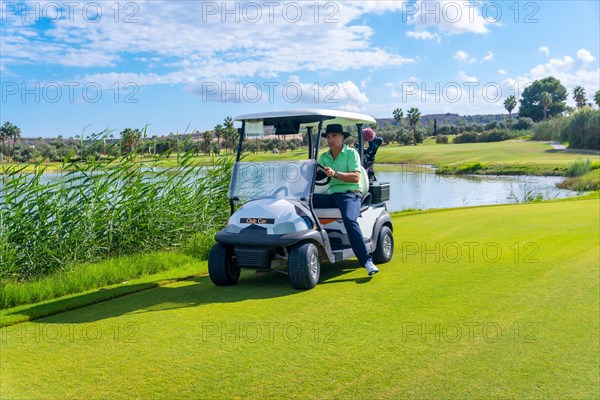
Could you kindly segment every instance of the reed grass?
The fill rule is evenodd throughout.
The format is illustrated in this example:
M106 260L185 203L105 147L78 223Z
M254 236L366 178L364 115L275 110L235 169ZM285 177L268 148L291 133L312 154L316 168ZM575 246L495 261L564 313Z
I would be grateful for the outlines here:
M191 153L176 155L176 165L165 168L160 166L170 154L160 154L140 161L140 157L133 153L118 158L106 159L90 158L84 161L69 154L62 163L59 174L47 174L42 161L26 171L26 165L0 164L0 282L3 286L7 283L33 280L55 273L72 271L75 265L96 261L113 256L120 256L181 246L185 243L194 243L194 236L212 233L227 220L229 207L226 196L232 162L232 157L214 157L207 166L193 161Z

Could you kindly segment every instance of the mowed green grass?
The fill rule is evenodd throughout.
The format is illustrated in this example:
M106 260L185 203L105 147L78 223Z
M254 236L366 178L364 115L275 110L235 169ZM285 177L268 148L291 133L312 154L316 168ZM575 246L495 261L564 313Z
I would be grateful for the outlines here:
M565 166L579 159L589 159L593 161L598 160L600 154L590 151L562 150L555 150L547 143L531 141L506 141L494 143L435 144L414 146L404 146L400 147L395 145L381 147L377 154L377 163L408 163L421 164L479 162L503 164L507 165L514 164L534 166L538 165L541 171L550 166Z
M237 286L215 288L207 277L172 284L43 319L1 329L0 395L8 399L104 398L119 399L144 398L282 398L350 398L354 399L497 398L599 398L599 286L600 200L582 200L449 210L393 216L396 251L391 263L380 266L382 272L371 279L351 261L323 266L321 283L313 290L301 292L291 289L286 276L279 274L260 276L245 272Z

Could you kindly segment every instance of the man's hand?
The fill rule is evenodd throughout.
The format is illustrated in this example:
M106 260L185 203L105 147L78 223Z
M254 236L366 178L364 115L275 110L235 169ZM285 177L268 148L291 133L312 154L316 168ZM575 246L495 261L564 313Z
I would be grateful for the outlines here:
M334 177L342 181L347 182L355 183L359 182L360 174L358 171L345 172L343 173L338 171L334 171L333 169L329 167L325 167L324 170L326 176L330 177Z
M334 177L335 173L335 172L332 168L328 167L326 167L325 166L324 171L327 177Z

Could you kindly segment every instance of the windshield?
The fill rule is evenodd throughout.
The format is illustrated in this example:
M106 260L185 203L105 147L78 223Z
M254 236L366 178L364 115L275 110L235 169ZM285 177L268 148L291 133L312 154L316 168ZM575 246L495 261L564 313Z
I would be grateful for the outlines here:
M265 198L288 198L300 200L308 198L310 193L316 166L316 160L308 160L296 161L287 160L283 161L255 162L235 162L228 195L230 199L243 200L251 200Z

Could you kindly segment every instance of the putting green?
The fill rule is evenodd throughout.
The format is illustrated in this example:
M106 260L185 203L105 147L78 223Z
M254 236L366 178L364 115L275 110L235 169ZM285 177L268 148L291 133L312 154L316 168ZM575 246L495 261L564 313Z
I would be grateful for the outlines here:
M599 250L600 200L585 200L474 208L393 216L396 251L391 263L379 266L382 272L371 279L351 261L323 266L321 282L315 289L303 292L292 290L284 274L256 275L246 272L235 287L214 287L207 276L141 292L55 316L0 329L0 397L9 399L104 398L319 398L597 398L599 394Z

